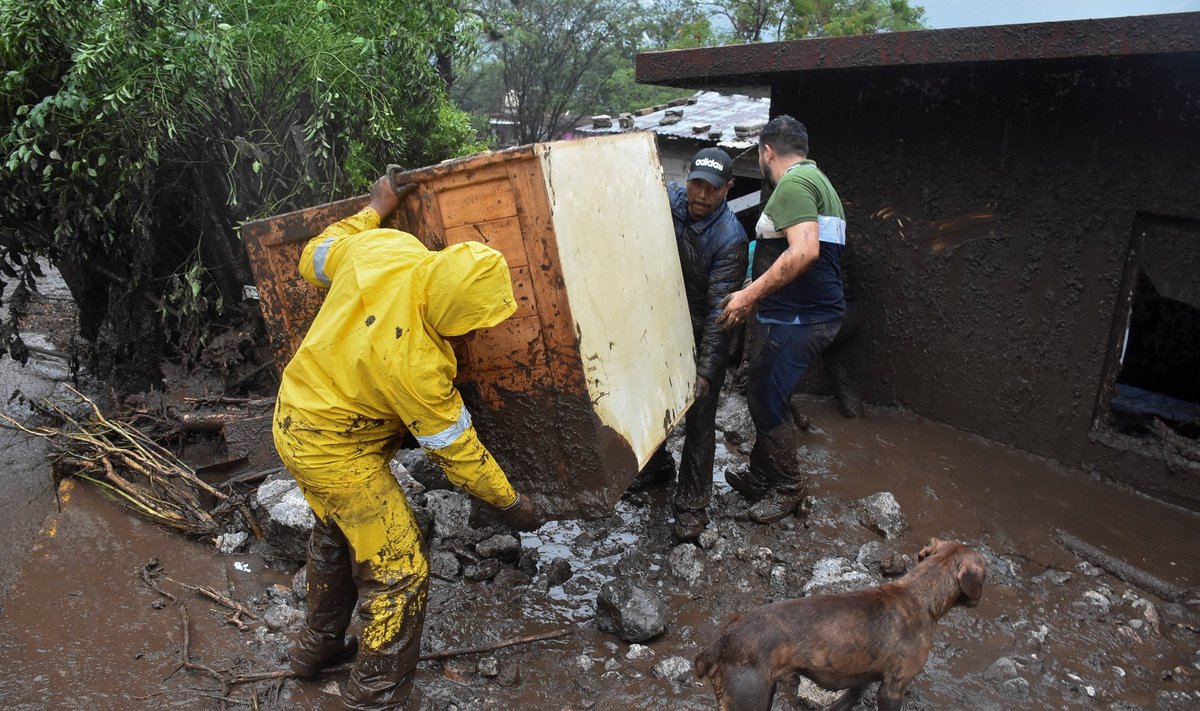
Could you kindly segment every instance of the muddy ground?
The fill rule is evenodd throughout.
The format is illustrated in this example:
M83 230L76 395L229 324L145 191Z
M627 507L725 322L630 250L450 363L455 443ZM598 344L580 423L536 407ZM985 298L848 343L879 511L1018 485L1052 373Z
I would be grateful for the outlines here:
M423 648L427 653L566 629L567 637L421 664L417 679L420 709L714 709L711 689L694 685L675 658L690 661L736 611L796 595L839 566L843 586L867 586L884 580L878 562L890 552L911 557L932 536L958 539L988 554L989 578L978 608L955 608L941 621L929 661L908 694L908 709L1193 709L1200 702L1200 517L897 409L869 408L866 419L844 420L824 398L806 398L801 405L812 421L802 452L813 473L812 514L765 527L748 520L744 503L722 480L724 469L744 463L744 406L733 396L723 411L711 531L699 547L674 545L670 533L670 490L629 493L610 517L592 522L556 522L521 537L522 563L504 563L490 580L471 580L451 570L433 578ZM345 675L332 674L313 682L276 680L226 687L217 679L284 668L287 640L303 606L293 583L297 567L260 543L230 556L136 518L83 483L66 481L45 505L48 514L6 598L0 623L0 705L14 709L100 709L341 708L331 690ZM668 602L668 627L663 634L636 647L596 628L595 615L599 588L610 579L632 581ZM1067 552L1052 536L1059 528L1191 594L1174 603L1114 577ZM908 531L890 540L860 524L857 501L881 491L892 492L908 521ZM461 543L433 537L433 553L453 551L472 577L485 577ZM791 685L776 697L775 709L808 708L814 695L795 696ZM248 608L241 616L195 592L206 585Z

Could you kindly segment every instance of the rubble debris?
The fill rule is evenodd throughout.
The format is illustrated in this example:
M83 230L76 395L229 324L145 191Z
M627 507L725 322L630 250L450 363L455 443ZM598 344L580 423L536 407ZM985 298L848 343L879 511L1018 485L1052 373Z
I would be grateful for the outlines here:
M269 480L259 486L255 499L260 511L261 524L268 543L280 556L297 561L305 561L308 541L315 522L315 516L295 481L289 477Z
M820 594L843 593L870 587L875 582L868 572L855 563L844 558L822 558L814 567L812 577L801 589L804 596Z
M596 115L591 117L592 128L611 128L613 124L612 116L605 114L601 115Z
M889 492L880 492L859 500L857 504L858 510L858 519L861 525L890 539L898 538L908 530L908 523L900 507L893 494Z
M608 582L601 587L596 606L596 625L601 631L614 634L624 641L641 643L654 638L663 633L667 627L668 607L662 598L630 582L617 580Z

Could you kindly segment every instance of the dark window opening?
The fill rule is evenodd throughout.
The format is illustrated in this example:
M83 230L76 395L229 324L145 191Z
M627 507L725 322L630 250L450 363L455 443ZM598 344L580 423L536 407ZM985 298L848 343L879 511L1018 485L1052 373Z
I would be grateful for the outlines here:
M1156 419L1179 434L1192 439L1200 438L1200 307L1163 295L1145 270L1139 269L1132 295L1120 369L1110 405L1112 424L1117 431L1134 436L1146 436L1154 433Z

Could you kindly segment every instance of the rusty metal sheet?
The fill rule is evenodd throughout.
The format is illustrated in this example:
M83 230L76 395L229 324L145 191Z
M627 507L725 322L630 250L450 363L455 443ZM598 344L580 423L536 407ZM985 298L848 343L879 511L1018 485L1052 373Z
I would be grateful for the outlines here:
M638 82L686 87L772 84L788 73L888 66L1190 53L1200 52L1200 12L1101 19L928 30L641 53L636 56L636 78Z
M537 156L529 146L485 154L396 175L396 181L420 184L385 224L414 233L430 249L472 239L493 245L510 261L519 313L494 328L479 332L473 342L455 345L459 360L458 384L483 440L519 490L532 495L541 515L553 518L606 516L638 469L638 459L626 436L599 421L588 390L559 258L554 219L546 194L546 182ZM309 285L296 272L302 245L329 225L360 210L369 201L365 195L246 224L241 229L259 289L260 305L279 369L289 361L319 309L324 292Z

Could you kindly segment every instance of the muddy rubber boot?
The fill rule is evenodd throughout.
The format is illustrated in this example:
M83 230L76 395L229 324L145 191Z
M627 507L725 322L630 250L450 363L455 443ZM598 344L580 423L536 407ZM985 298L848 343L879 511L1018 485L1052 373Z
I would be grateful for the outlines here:
M766 493L769 487L766 482L756 477L751 470L744 469L740 470L727 470L725 474L725 481L746 500L752 504L761 499Z
M705 510L687 511L677 511L675 515L675 522L673 528L673 535L679 543L693 541L698 538L705 529L709 521L708 515Z
M291 650L290 669L301 678L310 678L317 675L321 669L352 659L358 650L358 638L345 635L357 601L357 589L352 577L349 550L344 537L336 527L327 525L318 520L311 534L308 548L307 603L306 623Z
M807 515L807 510L804 505L804 501L807 494L807 488L802 485L797 488L787 488L777 487L750 508L748 514L752 521L763 524L770 524L778 521L791 514Z
M385 646L388 651L375 651L365 648L360 652L342 692L342 699L346 708L358 711L397 711L408 709L420 650L420 639L424 616L424 606L422 605L406 617L396 638Z
M760 523L773 523L794 512L801 507L807 492L800 469L797 453L799 446L799 430L794 424L786 422L767 432L759 432L750 456L750 470L752 475L767 482L767 491L751 508L749 514L751 519Z

